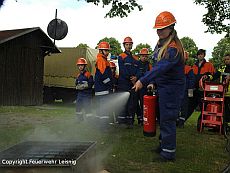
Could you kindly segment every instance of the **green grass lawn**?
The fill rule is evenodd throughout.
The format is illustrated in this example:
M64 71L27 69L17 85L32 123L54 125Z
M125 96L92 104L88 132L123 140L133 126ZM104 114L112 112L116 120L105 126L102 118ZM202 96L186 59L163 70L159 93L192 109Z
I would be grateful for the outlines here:
M218 173L227 165L230 159L229 155L225 149L226 141L223 135L214 132L210 132L206 129L201 133L196 132L196 120L199 113L194 113L183 129L177 129L177 147L176 162L172 163L164 163L152 162L153 158L158 156L150 150L158 146L158 139L159 129L157 129L157 137L143 137L142 128L137 125L132 129L127 129L117 125L111 125L107 131L102 131L95 127L95 124L85 121L79 124L75 122L75 106L58 103L53 105L49 105L24 107L0 107L0 150L3 150L17 143L28 140L53 141L97 141L97 157L98 169L105 169L113 173L202 173Z

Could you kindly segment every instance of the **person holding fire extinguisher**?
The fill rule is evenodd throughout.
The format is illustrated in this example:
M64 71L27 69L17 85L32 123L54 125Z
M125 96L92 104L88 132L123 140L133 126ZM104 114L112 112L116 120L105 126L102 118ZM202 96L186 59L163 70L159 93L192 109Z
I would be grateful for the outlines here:
M174 28L176 20L172 13L165 11L159 14L156 18L154 28L157 29L157 33L159 37L155 50L154 55L157 60L151 71L145 73L145 76L141 77L135 84L133 88L137 91L141 89L142 87L147 85L153 80L157 88L159 97L160 125L160 144L159 149L155 150L160 153L160 157L154 159L153 161L160 162L169 162L175 160L176 148L176 121L180 110L181 102L183 98L185 85L184 66L184 50L181 42L177 35L177 33Z

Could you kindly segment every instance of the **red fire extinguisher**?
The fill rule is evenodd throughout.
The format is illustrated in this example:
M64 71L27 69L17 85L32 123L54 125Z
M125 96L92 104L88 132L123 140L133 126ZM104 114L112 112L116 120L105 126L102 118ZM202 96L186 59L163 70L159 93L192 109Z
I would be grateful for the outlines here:
M157 96L155 95L153 95L153 91L150 90L152 89L148 89L147 95L144 95L143 102L143 121L144 119L143 126L143 132L144 136L151 137L155 136L156 134L156 116L157 100Z

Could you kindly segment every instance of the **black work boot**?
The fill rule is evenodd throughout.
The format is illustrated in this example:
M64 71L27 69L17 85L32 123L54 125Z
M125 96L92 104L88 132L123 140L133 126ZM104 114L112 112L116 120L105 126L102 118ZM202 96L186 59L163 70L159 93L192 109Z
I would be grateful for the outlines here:
M160 162L158 163L162 162L160 163L171 162L175 162L175 159L169 159L164 157L160 155L156 156L158 157L153 158L152 162Z

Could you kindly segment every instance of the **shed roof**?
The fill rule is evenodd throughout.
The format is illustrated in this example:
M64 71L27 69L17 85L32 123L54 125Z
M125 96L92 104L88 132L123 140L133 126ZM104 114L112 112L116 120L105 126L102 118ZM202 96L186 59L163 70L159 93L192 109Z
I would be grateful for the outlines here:
M42 46L42 48L49 49L50 49L51 54L52 53L59 53L61 52L52 41L44 32L40 27L35 27L31 28L16 29L12 30L6 30L0 31L0 44L2 44L6 42L16 38L33 32L38 30L39 31L40 31L46 40L48 44L48 48L47 46Z

